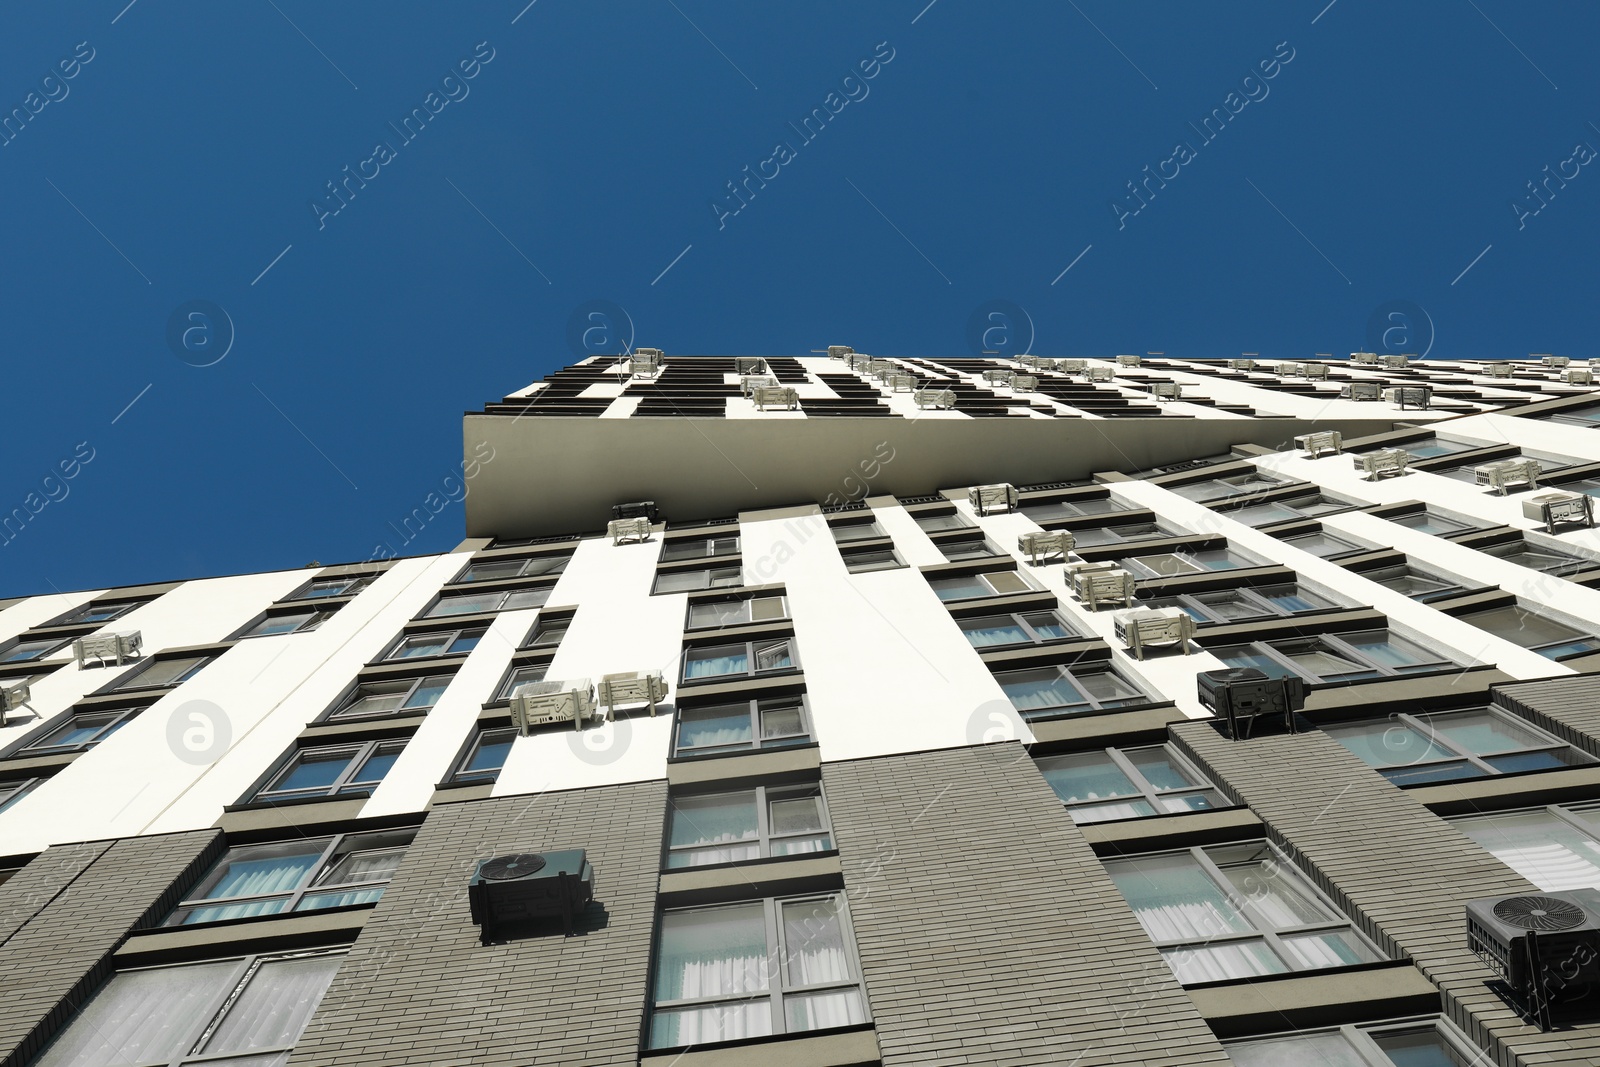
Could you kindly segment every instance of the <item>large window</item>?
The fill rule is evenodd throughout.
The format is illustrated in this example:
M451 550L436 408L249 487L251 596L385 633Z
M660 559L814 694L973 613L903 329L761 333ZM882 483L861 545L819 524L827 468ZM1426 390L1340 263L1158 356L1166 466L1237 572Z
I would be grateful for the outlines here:
M875 519L870 517L855 522L830 524L830 533L837 544L846 544L858 541L889 538L889 534L884 529Z
M1511 642L1557 660L1600 650L1600 638L1514 603L1458 616L1462 620Z
M1479 1067L1487 1062L1482 1052L1472 1046L1463 1035L1441 1017L1385 1024L1351 1025L1334 1029L1305 1031L1227 1043L1226 1050L1235 1067L1283 1067L1302 1064L1320 1067Z
M914 512L911 517L925 533L934 533L952 530L973 529L975 525L958 511L932 512Z
M81 711L69 713L66 718L9 754L13 757L52 755L86 751L101 743L143 711L143 706L101 711Z
M37 638L29 638L25 637L13 638L9 643L0 644L0 663L28 662L39 659L64 646L69 639L59 637Z
M502 728L480 729L476 732L452 773L449 780L454 783L491 782L496 780L518 735L516 728Z
M906 566L893 548L888 546L867 546L865 547L841 547L840 553L848 571L856 573L900 568Z
M783 595L765 595L735 599L693 600L689 603L686 629L718 628L786 619L789 615L786 599Z
M493 700L509 700L519 687L545 680L549 664L543 663L517 665L510 669L496 690Z
M119 971L86 1004L36 1062L33 1067L175 1067L204 1064L232 1067L274 1067L285 1062L340 966L343 950L264 955L221 961Z
M1420 603L1426 603L1460 595L1466 591L1465 587L1454 581L1419 569L1409 564L1396 565L1357 572L1361 577L1386 587Z
M1064 500L1023 503L1018 510L1036 523L1041 523L1095 514L1105 514L1129 509L1108 496L1093 498L1077 498L1070 501Z
M441 656L464 655L471 651L486 633L485 627L463 629L430 631L403 635L391 648L383 658L387 660L400 660Z
M675 539L665 541L659 557L662 562L735 555L740 553L740 538L737 533L718 537Z
M1226 646L1209 649L1228 666L1257 668L1271 677L1299 676L1311 684L1350 682L1445 669L1454 666L1450 661L1420 645L1382 630L1374 630Z
M868 1015L843 893L809 897L771 898L734 904L663 911L660 917L652 995L651 1048L709 1044L783 1033L796 1033L866 1023Z
M1026 719L1042 719L1148 703L1153 699L1111 669L1103 660L1093 664L1071 668L1058 665L995 673L995 677L1013 705Z
M286 599L295 600L312 600L353 595L371 583L375 579L365 576L353 576L318 579L314 580L300 591Z
M761 787L730 793L677 796L670 801L669 836L665 867L677 868L738 862L763 858L798 855L830 850L833 846L819 785L778 788Z
M1081 637L1081 633L1057 610L1033 612L965 617L955 620L972 647L982 649L1054 642Z
M347 796L366 796L376 789L398 758L406 743L405 739L384 741L370 741L343 745L311 746L297 749L288 759L248 801L254 803Z
M1520 566L1558 576L1592 568L1600 567L1600 563L1559 550L1534 546L1524 539L1497 545L1486 546L1479 549L1483 553L1501 558Z
M1595 762L1591 757L1506 712L1490 707L1460 711L1393 715L1387 718L1325 725L1322 730L1397 785L1413 785L1567 767Z
M266 615L239 633L239 638L274 635L310 631L316 629L336 613L331 610L324 611L307 609L293 612L283 612Z
M1037 758L1039 769L1077 824L1215 809L1229 804L1207 780L1167 744L1127 749L1112 748Z
M1035 588L1015 570L999 570L970 575L952 576L933 576L929 578L929 584L940 599L946 601L1033 592Z
M567 555L548 555L513 559L493 559L477 561L469 564L455 580L456 583L465 583L536 576L555 575L563 572L571 557Z
M683 679L684 683L789 671L798 667L791 638L687 648L684 653Z
M421 714L432 708L448 687L452 677L448 673L418 677L360 682L340 699L326 717L327 721L350 721L407 714Z
M130 674L116 681L110 688L119 691L175 686L189 680L210 662L211 656L182 656L155 659L147 661L138 667Z
M680 709L677 714L674 756L689 757L781 747L809 742L811 738L809 720L803 699L799 697L764 698L712 706Z
M1428 509L1399 515L1387 516L1386 520L1429 535L1444 536L1478 528L1468 522L1448 517Z
M90 624L102 624L120 617L150 602L148 598L131 600L94 602L67 613L52 620L48 625L55 626Z
M742 584L742 570L739 565L698 569L657 571L652 594L664 594L718 588L736 587Z
M1234 623L1265 618L1284 617L1328 610L1336 606L1331 600L1297 585L1274 585L1255 587L1243 587L1141 600L1141 605L1151 607L1178 607L1195 619L1198 625Z
M1270 843L1248 842L1105 861L1111 877L1181 983L1193 984L1354 965L1385 958Z
M1256 566L1256 561L1231 549L1224 547L1185 549L1126 558L1119 561L1119 565L1141 578L1157 578L1205 572L1226 570Z
M1550 893L1583 888L1600 889L1600 801L1463 817L1451 820L1454 826L1540 889Z
M954 562L1005 555L1005 553L991 542L981 532L975 531L970 534L943 539L935 542L935 546L947 560Z
M1320 493L1310 493L1283 499L1221 511L1226 517L1252 527L1260 527L1275 523L1319 516L1352 508L1354 504Z
M413 828L298 839L286 842L233 847L214 865L162 924L169 927L375 903L382 895L416 832Z
M1368 550L1367 547L1345 538L1334 535L1322 530L1317 530L1301 534L1280 537L1281 541L1303 551L1322 558L1335 558L1339 556Z
M422 614L426 618L444 617L456 615L518 610L540 607L547 602L553 585L546 584L537 586L493 592L452 594L443 595Z
M1192 501L1203 502L1239 498L1284 484L1280 479L1269 477L1259 472L1242 474L1175 485L1164 486L1170 491Z

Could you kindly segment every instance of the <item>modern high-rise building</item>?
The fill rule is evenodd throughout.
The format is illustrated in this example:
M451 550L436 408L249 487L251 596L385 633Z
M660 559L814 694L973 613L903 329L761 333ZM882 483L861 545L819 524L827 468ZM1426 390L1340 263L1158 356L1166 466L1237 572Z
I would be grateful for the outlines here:
M464 417L465 538L451 553L403 557L391 545L341 565L0 600L0 1067L619 1066L1094 1065L1591 1065L1599 1062L1600 850L1600 400L1587 370L1555 357L1476 364L1357 353L1349 360L874 358L841 347L807 358L593 357ZM444 497L419 502L412 526L448 521Z

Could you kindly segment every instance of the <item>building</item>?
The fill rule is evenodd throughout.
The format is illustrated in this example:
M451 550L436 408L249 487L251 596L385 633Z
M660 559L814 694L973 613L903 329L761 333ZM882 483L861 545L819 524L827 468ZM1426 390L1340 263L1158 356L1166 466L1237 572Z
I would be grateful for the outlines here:
M1585 370L1555 358L1471 364L1371 356L1305 361L876 359L841 348L804 358L595 357L465 417L466 540L444 554L0 601L0 868L0 1065L791 1065L1592 1064L1600 1060L1600 1018L1576 999L1549 1028L1528 1017L1466 940L1467 902L1600 887L1600 550L1591 503L1600 490L1600 400ZM1201 701L1201 673L1248 666L1304 685L1299 717L1227 726ZM542 894L575 912L518 922L506 917Z

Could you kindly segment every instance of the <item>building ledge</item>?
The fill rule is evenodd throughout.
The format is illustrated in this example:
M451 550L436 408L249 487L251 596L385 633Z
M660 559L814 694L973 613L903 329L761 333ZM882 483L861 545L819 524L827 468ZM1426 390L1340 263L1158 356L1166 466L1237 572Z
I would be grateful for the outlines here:
M1355 969L1274 977L1187 990L1190 998L1213 1031L1222 1039L1284 1030L1336 1025L1364 1020L1439 1012L1442 998L1438 990L1410 961L1400 960Z
M640 1060L640 1067L747 1067L754 1062L766 1067L871 1067L879 1063L881 1055L874 1031L869 1028L846 1032L788 1035L758 1043L747 1042L718 1048L696 1048L645 1053Z

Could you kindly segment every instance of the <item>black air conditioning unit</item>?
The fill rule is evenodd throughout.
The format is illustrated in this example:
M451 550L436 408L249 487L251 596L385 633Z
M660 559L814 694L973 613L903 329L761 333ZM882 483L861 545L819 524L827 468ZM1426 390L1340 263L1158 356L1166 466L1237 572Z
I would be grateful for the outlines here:
M1228 736L1236 741L1251 737L1258 719L1267 719L1272 733L1280 722L1284 732L1296 733L1295 712L1305 705L1305 683L1298 676L1270 678L1258 668L1232 668L1200 673L1197 678L1200 702L1226 723Z
M1583 889L1557 893L1537 893L1473 900L1466 907L1468 947L1504 979L1512 994L1545 1029L1550 1029L1553 1011L1596 1000L1596 982L1600 980L1600 890Z
M594 898L594 872L583 849L496 856L479 862L468 886L472 921L481 927L483 943L535 934L552 920L559 919L567 933L572 931L575 919Z
M614 519L629 519L644 518L653 524L661 522L661 515L654 501L639 501L614 505L612 510Z

